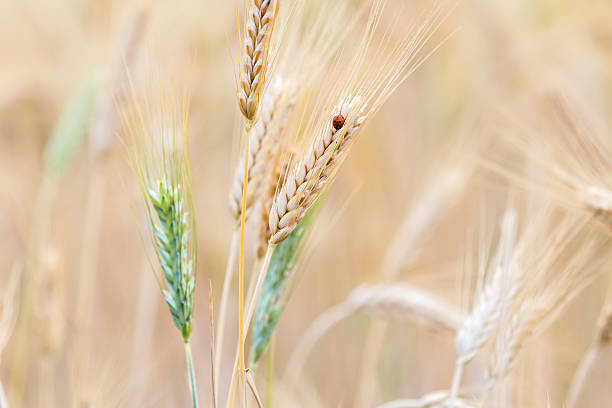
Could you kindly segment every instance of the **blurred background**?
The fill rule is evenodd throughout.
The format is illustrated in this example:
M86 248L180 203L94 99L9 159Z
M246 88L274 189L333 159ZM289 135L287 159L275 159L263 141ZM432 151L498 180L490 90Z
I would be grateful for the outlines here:
M193 344L201 405L208 405L210 377L208 299L209 281L217 302L220 296L233 222L227 203L231 177L236 161L237 111L234 76L236 5L234 1L153 0L149 2L108 0L0 0L0 291L3 308L31 308L33 318L24 334L16 324L0 357L0 378L9 397L13 386L26 398L14 400L11 407L176 407L189 404L182 345L157 288L140 233L145 222L137 189L123 146L116 136L118 123L112 97L125 83L126 67L136 80L157 71L191 95L189 130L199 256ZM275 354L279 383L296 342L316 316L341 301L360 283L409 282L463 308L460 291L467 240L479 227L484 209L495 225L509 198L505 179L479 169L478 162L496 142L493 131L498 113L507 114L545 89L571 95L609 140L612 115L612 7L609 0L460 0L432 42L454 33L396 92L366 128L336 180L309 243L309 256L299 264L299 282L276 331ZM318 342L299 381L307 392L289 397L295 406L374 406L391 399L417 396L449 386L454 366L454 339L449 333L432 331L408 319L389 324L379 359L367 375L368 395L363 397L364 344L373 319L358 314L337 325ZM604 276L568 308L563 318L528 348L516 373L524 383L524 406L561 406L569 379L588 343L608 284ZM589 379L580 407L609 407L612 354L607 351ZM41 271L38 295L25 299L21 275L34 264ZM51 140L60 127L84 128L85 140L71 140L53 148ZM398 254L388 255L394 238L407 218L410 232ZM393 8L424 8L430 3L390 0L386 12L393 16ZM233 290L228 326L232 340L237 335L236 296ZM225 390L233 346L225 348L222 386ZM399 273L384 273L389 257L399 257ZM58 159L52 149L68 152Z

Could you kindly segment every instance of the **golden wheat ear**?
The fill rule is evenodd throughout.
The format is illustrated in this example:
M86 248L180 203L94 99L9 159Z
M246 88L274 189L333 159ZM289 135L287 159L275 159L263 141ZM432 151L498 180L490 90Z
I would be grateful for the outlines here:
M366 27L359 34L360 38L353 50L339 56L336 61L336 65L328 74L305 125L303 134L312 138L305 151L292 162L272 202L269 214L270 244L278 244L289 236L323 192L331 183L353 144L367 122L397 88L437 47L423 56L423 49L448 15L449 10L438 4L431 9L414 29L401 38L393 40L383 32L380 26L385 1L377 0L372 3Z
M238 103L241 112L247 120L251 121L255 119L258 113L261 95L265 86L267 77L269 73L270 51L271 38L278 15L279 0L251 0L246 19L244 35L244 46L242 54L242 61L239 72L238 97Z

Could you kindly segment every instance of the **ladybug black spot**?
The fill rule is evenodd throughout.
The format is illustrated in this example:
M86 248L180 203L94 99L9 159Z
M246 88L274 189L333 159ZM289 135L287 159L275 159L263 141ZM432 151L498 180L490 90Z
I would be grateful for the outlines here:
M334 117L332 121L333 126L336 130L340 130L344 125L345 121L345 119L343 115L338 115Z

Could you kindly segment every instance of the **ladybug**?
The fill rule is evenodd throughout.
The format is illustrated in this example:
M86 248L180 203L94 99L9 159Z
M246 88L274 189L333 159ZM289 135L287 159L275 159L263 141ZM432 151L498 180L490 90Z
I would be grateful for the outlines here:
M345 122L345 118L343 115L339 114L333 118L332 123L335 130L339 130L344 126Z

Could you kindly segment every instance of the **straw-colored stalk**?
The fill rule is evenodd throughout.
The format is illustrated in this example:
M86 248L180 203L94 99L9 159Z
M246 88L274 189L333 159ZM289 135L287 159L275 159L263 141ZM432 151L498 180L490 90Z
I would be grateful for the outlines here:
M19 278L21 275L21 266L15 265L3 292L0 301L0 363L2 360L2 353L9 340L14 328L17 316L15 308L15 297L17 293ZM8 403L1 379L0 380L0 408L7 408L9 407Z
M274 245L269 245L265 256L261 262L261 266L255 280L252 280L250 285L248 306L245 314L244 323L242 330L243 333L248 333L255 310L256 302L262 287L266 271L267 271L274 248ZM228 397L226 407L231 408L233 405L234 395L234 390L240 366L240 346L244 347L244 341L241 343L239 342L234 362L228 393ZM241 376L244 380L246 386L246 373L244 370Z
M601 350L612 344L612 303L608 303L602 310L594 340L580 362L571 382L565 403L565 408L574 408L583 389L590 372L596 362Z

